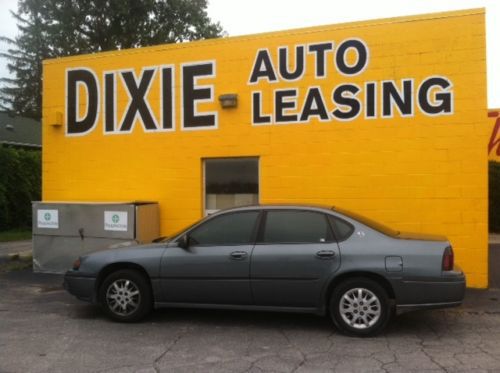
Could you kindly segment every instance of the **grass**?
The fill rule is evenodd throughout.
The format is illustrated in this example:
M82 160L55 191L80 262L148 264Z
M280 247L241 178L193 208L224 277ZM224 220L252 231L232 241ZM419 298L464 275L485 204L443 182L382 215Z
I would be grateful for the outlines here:
M0 231L0 242L15 241L24 240L28 240L32 238L32 234L31 229L11 229L13 230Z

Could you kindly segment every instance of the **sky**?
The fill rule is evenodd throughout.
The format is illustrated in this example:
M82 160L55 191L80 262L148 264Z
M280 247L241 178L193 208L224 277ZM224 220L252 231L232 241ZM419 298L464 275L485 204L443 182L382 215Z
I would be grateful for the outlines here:
M329 0L209 0L208 14L214 21L219 21L229 36L234 36L312 26L382 18L482 7L486 7L487 36L488 108L500 108L500 0L351 0L347 1ZM17 8L17 0L0 0L0 35L15 37L17 31L16 22L7 10ZM9 76L4 60L0 59L0 76ZM5 51L7 47L6 43L0 42L0 51Z

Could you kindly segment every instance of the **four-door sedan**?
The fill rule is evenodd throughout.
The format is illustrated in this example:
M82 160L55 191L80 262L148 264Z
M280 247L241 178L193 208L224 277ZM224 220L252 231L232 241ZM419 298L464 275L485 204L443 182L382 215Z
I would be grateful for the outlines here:
M335 208L300 206L263 205L229 209L209 216L170 239L154 244L98 252L79 258L72 269L65 274L64 287L79 299L101 304L108 315L115 320L129 322L142 319L155 307L189 307L304 312L330 316L338 329L347 334L359 336L374 335L383 330L394 311L460 306L464 296L465 286L465 275L454 266L453 253L450 243L444 237L397 232L358 215Z

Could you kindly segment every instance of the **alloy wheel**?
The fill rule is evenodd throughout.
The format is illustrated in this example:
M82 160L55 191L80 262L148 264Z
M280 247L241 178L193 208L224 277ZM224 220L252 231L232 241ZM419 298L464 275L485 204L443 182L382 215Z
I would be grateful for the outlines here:
M128 316L136 312L140 305L141 301L141 296L138 285L128 279L117 279L110 284L106 292L106 301L111 311L116 314L122 316Z
M378 297L371 291L369 289L357 287L347 290L342 296L339 303L339 312L344 322L354 328L359 330L369 328L377 323L381 316L382 310L381 303Z

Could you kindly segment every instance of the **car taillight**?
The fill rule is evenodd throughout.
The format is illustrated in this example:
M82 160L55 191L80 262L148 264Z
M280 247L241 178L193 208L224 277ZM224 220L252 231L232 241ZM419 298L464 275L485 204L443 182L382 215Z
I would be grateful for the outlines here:
M453 250L451 246L448 246L445 250L443 255L442 266L442 270L445 271L449 271L453 270L454 264L454 255Z
M73 270L78 270L80 268L81 262L80 258L79 258L75 260L73 264Z

